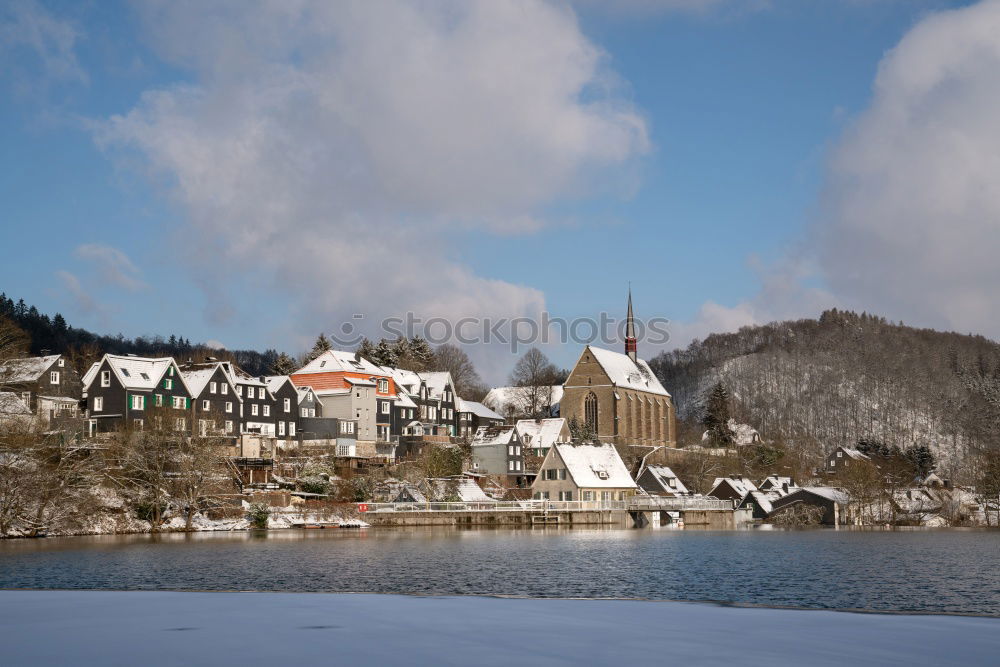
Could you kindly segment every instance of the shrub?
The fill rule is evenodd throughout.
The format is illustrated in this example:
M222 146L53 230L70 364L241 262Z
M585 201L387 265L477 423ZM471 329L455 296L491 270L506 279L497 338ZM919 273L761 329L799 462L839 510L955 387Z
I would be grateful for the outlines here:
M265 503L257 502L250 505L247 512L247 518L250 522L252 527L258 529L267 529L270 512L270 507Z

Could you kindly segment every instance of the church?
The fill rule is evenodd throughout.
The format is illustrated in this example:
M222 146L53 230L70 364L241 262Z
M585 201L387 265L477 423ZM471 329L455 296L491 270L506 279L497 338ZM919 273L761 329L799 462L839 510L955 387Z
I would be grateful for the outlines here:
M562 417L590 425L601 441L619 445L676 446L675 408L672 399L644 360L638 358L631 295L629 292L627 312L625 354L587 345L565 383L560 409Z

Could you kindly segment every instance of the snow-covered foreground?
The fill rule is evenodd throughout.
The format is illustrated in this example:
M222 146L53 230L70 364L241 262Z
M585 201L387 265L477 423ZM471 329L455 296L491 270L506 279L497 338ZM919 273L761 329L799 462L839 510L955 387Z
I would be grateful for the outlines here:
M834 665L853 664L963 665L995 664L1000 651L1000 618L917 615L888 615L715 606L708 604L614 600L518 599L347 594L37 591L0 591L0 655L5 665L44 664L156 665L175 664L290 664L457 665L616 664Z

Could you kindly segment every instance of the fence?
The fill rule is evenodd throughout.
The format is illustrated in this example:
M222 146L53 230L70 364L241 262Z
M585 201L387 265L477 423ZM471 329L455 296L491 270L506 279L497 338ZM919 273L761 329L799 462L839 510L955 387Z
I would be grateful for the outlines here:
M730 511L734 509L733 501L696 497L655 497L639 496L622 501L554 501L546 500L494 501L383 503L360 503L357 508L363 513L421 512L562 512L585 511L680 511L689 510L712 511Z

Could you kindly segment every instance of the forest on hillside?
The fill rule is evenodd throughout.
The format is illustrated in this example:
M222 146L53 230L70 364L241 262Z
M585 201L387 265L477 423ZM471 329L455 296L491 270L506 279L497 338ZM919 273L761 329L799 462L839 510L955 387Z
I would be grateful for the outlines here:
M834 310L824 312L820 318L780 322L743 328L735 333L711 335L685 349L659 354L650 365L676 401L679 417L694 425L704 413L704 401L715 384L721 382L731 397L734 417L758 429L766 441L792 445L820 454L839 445L853 445L864 439L902 448L927 444L935 453L945 472L959 467L964 459L985 449L1000 447L1000 344L983 337L914 328L873 315Z

